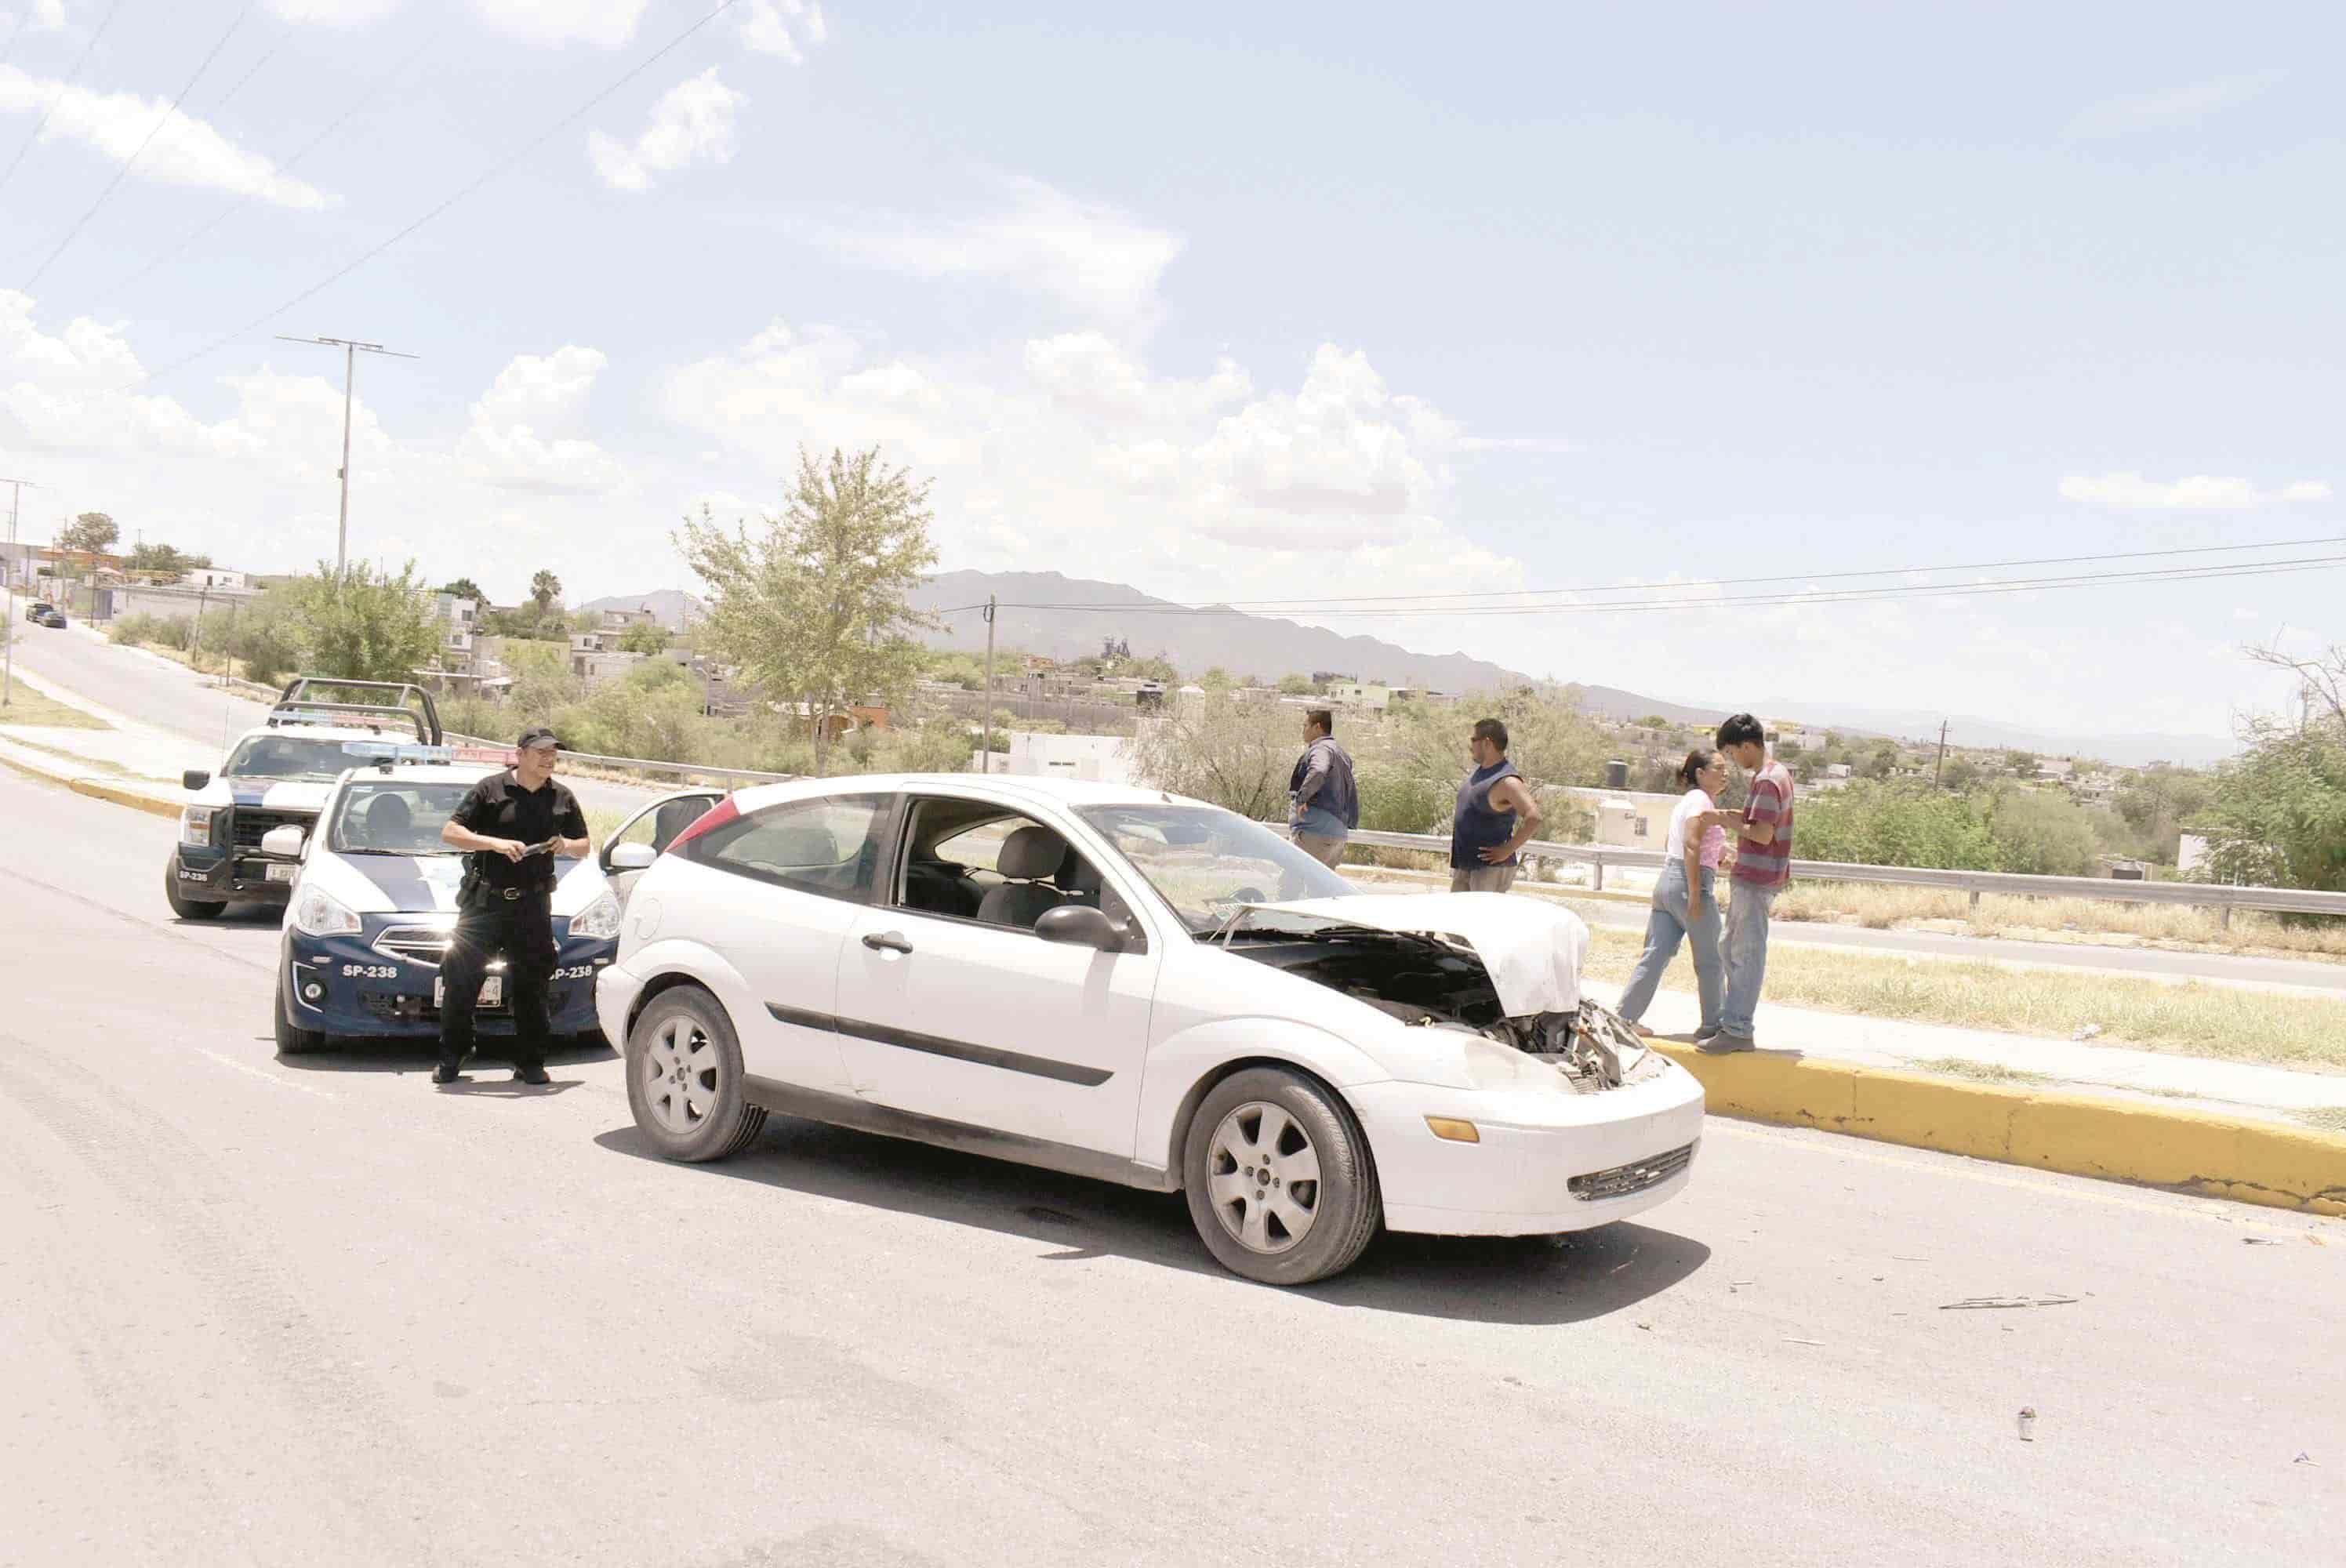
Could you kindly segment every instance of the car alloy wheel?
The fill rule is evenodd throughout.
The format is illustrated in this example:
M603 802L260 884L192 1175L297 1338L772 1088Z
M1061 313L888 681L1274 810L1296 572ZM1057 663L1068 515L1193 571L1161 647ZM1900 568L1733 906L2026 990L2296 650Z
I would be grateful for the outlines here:
M714 1043L686 1013L668 1017L652 1033L640 1055L638 1070L646 1104L664 1129L681 1138L696 1135L716 1110L722 1070L720 1056Z
M1272 1255L1287 1252L1305 1240L1317 1219L1320 1191L1320 1154L1301 1124L1276 1104L1252 1100L1230 1111L1217 1126L1209 1149L1209 1195L1215 1214L1227 1234L1253 1253Z

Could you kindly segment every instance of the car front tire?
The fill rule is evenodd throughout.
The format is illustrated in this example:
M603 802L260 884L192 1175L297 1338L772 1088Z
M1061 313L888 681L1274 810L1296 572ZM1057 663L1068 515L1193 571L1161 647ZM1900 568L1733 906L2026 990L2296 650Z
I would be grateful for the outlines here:
M665 1157L692 1164L729 1156L754 1140L765 1123L766 1112L747 1101L742 1064L737 1035L721 1003L697 985L680 985L656 997L642 1012L629 1034L625 1054L628 1099L638 1126Z
M199 901L184 898L178 890L176 857L166 864L165 889L168 903L177 917L190 920L209 920L219 918L226 907L225 901Z
M325 1037L322 1032L301 1028L295 1025L288 1011L281 976L274 987L273 1022L276 1050L280 1056L301 1054L314 1052L322 1046Z
M1381 1195L1367 1141L1349 1110L1331 1091L1293 1071L1253 1067L1232 1075L1209 1091L1190 1124L1184 1148L1184 1188L1194 1224L1209 1249L1226 1268L1250 1280L1294 1287L1330 1277L1352 1266L1373 1237L1382 1220Z

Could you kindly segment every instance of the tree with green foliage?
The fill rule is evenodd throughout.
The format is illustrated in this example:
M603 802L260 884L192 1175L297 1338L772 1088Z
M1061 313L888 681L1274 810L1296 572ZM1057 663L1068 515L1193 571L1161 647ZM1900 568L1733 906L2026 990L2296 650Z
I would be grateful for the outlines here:
M657 655L666 651L671 636L664 626L656 622L638 622L629 625L621 635L619 646L622 651L649 655Z
M126 567L128 571L174 576L188 571L211 565L211 558L207 555L186 554L165 543L136 545L126 560Z
M1229 691L1236 683L1229 673L1222 667L1217 666L1210 668L1199 678L1198 685L1209 693L1224 693Z
M1456 703L1414 703L1389 712L1373 754L1379 761L1399 767L1407 777L1445 784L1452 792L1472 767L1468 746L1474 722L1486 718L1499 718L1510 732L1509 756L1524 777L1536 784L1593 786L1601 783L1609 747L1606 737L1563 689L1525 687L1504 694L1476 694Z
M801 447L798 478L780 515L768 517L757 536L739 524L729 532L717 525L705 504L699 519L687 518L676 538L688 563L711 590L712 602L701 632L703 647L740 668L747 680L803 716L812 736L817 773L823 771L827 719L866 697L898 703L923 664L923 650L912 634L941 624L909 600L936 561L926 481L915 483L906 469L884 465L876 447L851 455L835 447L823 463Z
M1142 725L1130 748L1137 776L1157 788L1209 801L1257 820L1284 821L1288 809L1287 784L1302 745L1301 724L1294 708L1272 700L1258 698L1239 700L1193 696L1168 700L1161 715Z
M1277 687L1279 693L1287 696L1304 696L1311 694L1315 689L1308 676L1299 673L1291 672L1281 677Z
M113 549L119 537L119 528L108 514L94 511L79 514L72 523L60 529L55 537L57 549L75 552L105 553Z
M528 594L536 606L541 619L546 616L562 595L563 585L558 576L551 570L540 569L533 575Z
M2346 725L2329 720L2300 725L2266 719L2252 724L2250 750L2218 768L2208 804L2185 825L2208 841L2207 874L2220 882L2324 891L2346 891Z
M469 576L462 576L443 585L437 592L459 598L474 600L476 604L485 605L487 601L484 592Z
M318 571L281 588L301 648L302 672L355 679L406 681L431 662L439 647L439 634L423 598L425 585L417 579L412 560L396 575L365 562L353 562L339 578L332 566L321 562Z
M2118 784L2113 804L2117 814L2138 835L2147 857L2169 864L2176 863L2183 826L2212 804L2217 793L2217 780L2208 773L2163 765L2127 774Z

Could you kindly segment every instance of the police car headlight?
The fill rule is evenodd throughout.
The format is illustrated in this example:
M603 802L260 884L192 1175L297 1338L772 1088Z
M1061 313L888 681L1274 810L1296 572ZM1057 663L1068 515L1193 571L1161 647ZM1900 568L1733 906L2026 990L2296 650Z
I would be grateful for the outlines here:
M325 936L357 933L362 927L357 914L321 888L311 888L302 892L293 906L290 920L296 930L312 936Z
M193 846L210 846L213 841L213 821L218 808L205 807L189 807L183 809L180 818L180 844Z
M614 894L607 890L584 911L570 921L569 935L592 939L613 940L619 935L621 921L621 906Z

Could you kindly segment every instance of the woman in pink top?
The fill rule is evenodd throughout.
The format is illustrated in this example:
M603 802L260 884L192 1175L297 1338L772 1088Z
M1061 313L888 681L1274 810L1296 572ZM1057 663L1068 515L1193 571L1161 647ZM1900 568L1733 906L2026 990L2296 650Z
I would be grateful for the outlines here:
M1645 946L1623 993L1617 1011L1645 1036L1653 1033L1639 1022L1683 939L1691 945L1703 1033L1718 1025L1724 980L1720 911L1715 898L1716 877L1726 846L1726 834L1719 823L1716 799L1727 779L1726 761L1715 751L1700 748L1689 752L1678 774L1687 789L1674 809L1665 850L1666 860L1657 879Z

